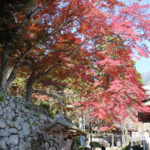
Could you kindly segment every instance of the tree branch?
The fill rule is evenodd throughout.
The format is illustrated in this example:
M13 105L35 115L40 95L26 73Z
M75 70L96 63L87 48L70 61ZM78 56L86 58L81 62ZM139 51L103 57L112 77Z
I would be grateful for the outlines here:
M68 55L68 58L72 58L76 53L79 49L81 47L91 39L86 39L81 43L73 50L71 54Z
M77 18L73 18L73 19L66 21L68 20L63 20L65 21L58 26L50 33L44 36L39 40L36 41L35 45L29 48L23 53L22 54L18 59L15 65L14 66L12 71L9 77L8 76L7 84L8 82L8 87L9 87L15 77L17 70L21 62L27 54L33 50L37 45L38 47L38 43L39 45L42 41L47 40L47 38L57 32L63 28L63 26L68 24ZM28 12L26 17L22 23L20 28L19 30L21 29L22 30L26 22L32 18L33 17L47 5L49 1L47 2L43 5L44 6L39 7L36 9L34 9L36 10L32 12L31 13L32 9L31 7Z
M66 108L73 108L73 106L71 105L64 104L62 99L61 98L58 94L53 92L52 94L52 92L50 93L44 92L39 90L35 90L32 92L37 93L48 96L49 97L53 97L51 98L57 99L60 105Z
M21 24L17 31L17 33L20 33L23 29L26 23L32 18L45 7L46 7L49 1L48 1L40 7L38 7L33 11L32 11L34 7L35 6L31 6L31 8L29 9L25 18Z
M39 40L35 43L35 45L30 48L29 48L23 53L22 54L18 59L15 65L14 66L12 71L7 81L8 83L8 87L10 85L12 81L15 77L17 70L21 62L24 58L26 56L28 56L26 55L30 52L44 40L45 40L50 36L62 29L62 28L66 23L67 22L63 22L62 24L57 27L50 33L44 36Z
M41 77L46 75L50 73L52 72L50 71L53 71L56 67L60 66L63 62L64 61L59 60L56 64L51 67L46 71L36 76L34 79L37 80ZM71 54L68 55L68 58L72 58L76 53L79 49L79 48L89 41L91 39L86 39L76 47L71 53Z

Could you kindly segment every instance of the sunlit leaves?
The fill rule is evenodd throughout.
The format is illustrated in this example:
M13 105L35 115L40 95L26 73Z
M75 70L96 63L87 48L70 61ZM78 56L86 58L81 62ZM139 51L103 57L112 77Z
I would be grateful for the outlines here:
M137 74L131 59L131 54L138 53L137 55L149 57L149 50L145 43L145 40L150 40L150 24L149 15L146 11L149 7L149 5L145 5L141 6L137 3L127 4L118 0L64 0L29 0L25 2L19 1L10 2L9 9L4 9L4 15L2 18L2 26L5 30L4 34L7 38L2 41L5 41L0 48L0 53L4 52L6 47L9 54L8 64L11 71L8 76L15 72L16 80L12 78L18 89L23 86L19 83L22 76L24 86L30 81L32 81L32 88L45 91L51 86L53 86L55 90L62 91L66 88L68 88L78 92L85 101L84 106L93 106L93 117L103 118L116 118L120 114L123 118L128 115L128 106L131 105L139 110L140 100L146 97L139 81L139 76ZM3 67L1 67L1 72L3 71ZM45 97L40 96L45 100Z

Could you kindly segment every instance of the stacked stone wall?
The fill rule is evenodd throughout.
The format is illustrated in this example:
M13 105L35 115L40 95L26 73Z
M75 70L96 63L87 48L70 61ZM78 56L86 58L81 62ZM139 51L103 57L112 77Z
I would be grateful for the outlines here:
M59 139L55 138L54 136L45 134L41 130L45 124L50 123L53 119L46 115L46 113L41 110L32 103L26 101L21 98L16 97L18 98L13 97L2 91L0 91L0 150L58 150L59 142L60 144Z

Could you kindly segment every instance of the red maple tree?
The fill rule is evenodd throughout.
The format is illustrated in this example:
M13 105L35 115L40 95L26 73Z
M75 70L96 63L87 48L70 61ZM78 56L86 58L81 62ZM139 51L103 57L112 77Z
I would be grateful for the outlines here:
M12 87L13 82L16 77L22 77L25 79L26 87L26 96L27 100L32 100L32 93L42 89L45 91L49 84L56 87L63 86L67 86L79 91L84 96L86 95L88 102L83 104L93 106L94 116L101 117L110 115L115 116L119 114L124 117L129 113L124 113L128 105L132 105L139 109L139 100L145 97L144 93L138 80L139 78L134 68L130 55L136 53L142 56L149 57L149 51L145 42L145 40L149 40L150 34L149 23L150 25L149 14L145 11L150 5L145 5L141 6L137 3L135 3L128 5L118 0L104 0L100 1L94 0L34 0L29 0L25 2L15 0L12 2L6 1L2 1L2 17L1 28L2 33L0 51L1 57L0 66L1 64L0 88L6 90Z

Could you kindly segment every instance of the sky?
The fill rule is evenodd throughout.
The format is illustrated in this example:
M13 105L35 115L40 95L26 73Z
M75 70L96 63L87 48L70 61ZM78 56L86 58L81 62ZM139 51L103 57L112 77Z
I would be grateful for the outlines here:
M141 73L142 74L147 73L145 72L150 72L150 58L141 58L141 59L136 61L136 67L137 71ZM149 47L150 47L150 46L149 45Z
M150 72L150 58L140 58L140 60L136 60L136 67L137 71L141 73L142 74L147 73L145 72ZM150 4L150 0L142 0L141 3L142 4ZM150 43L148 43L149 49L150 51Z
M142 75L145 73L150 72L150 58L146 58L140 57L140 60L138 60L134 58L132 59L136 61L136 65L135 65L138 72ZM133 3L139 1L137 0L119 0L123 2L126 1L126 5L127 4ZM150 0L141 0L140 4L142 5L149 4L150 4ZM148 43L147 41L146 43L149 48L150 51L150 42ZM148 12L150 13L150 9Z

